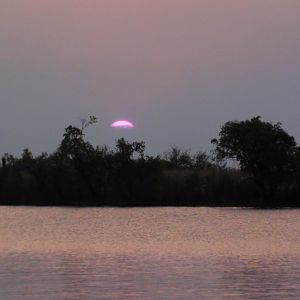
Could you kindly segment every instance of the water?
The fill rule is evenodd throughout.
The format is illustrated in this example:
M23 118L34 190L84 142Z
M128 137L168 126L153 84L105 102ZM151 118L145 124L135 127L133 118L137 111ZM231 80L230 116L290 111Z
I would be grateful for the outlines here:
M130 209L104 208L81 209L71 208L46 208L0 207L0 299L10 300L81 299L237 299L300 299L300 210L272 210L193 208L152 208Z

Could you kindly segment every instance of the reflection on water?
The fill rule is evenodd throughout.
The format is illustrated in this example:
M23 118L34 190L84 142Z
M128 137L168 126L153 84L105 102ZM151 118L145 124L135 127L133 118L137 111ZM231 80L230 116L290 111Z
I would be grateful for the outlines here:
M182 208L103 209L99 208L86 209L28 208L0 207L0 299L16 300L55 299L300 299L300 210L274 210Z

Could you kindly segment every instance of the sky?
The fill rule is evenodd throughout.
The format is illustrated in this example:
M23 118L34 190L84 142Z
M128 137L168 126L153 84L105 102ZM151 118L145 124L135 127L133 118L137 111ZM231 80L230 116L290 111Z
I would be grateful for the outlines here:
M80 126L80 120L94 114L100 122L87 130L86 138L94 144L113 146L116 139L123 136L129 140L144 140L150 154L162 153L175 145L193 150L210 150L210 140L216 137L223 123L230 120L241 120L260 115L267 121L282 122L284 128L300 143L300 0L39 0L0 0L0 155L6 152L18 154L26 147L35 153L55 151L60 141L65 127L71 125ZM118 119L127 119L135 124L135 128L130 130L112 129L109 124Z

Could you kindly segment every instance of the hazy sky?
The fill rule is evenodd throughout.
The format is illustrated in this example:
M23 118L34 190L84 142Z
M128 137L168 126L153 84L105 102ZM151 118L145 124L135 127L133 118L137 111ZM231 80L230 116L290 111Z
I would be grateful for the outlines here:
M275 122L281 121L286 129L300 141L300 0L0 0L0 152L20 153L22 149L28 147L35 153L54 150L60 141L64 128L69 124L77 125L82 117L97 115L101 122L89 130L87 137L95 144L112 144L116 138L123 135L130 140L137 139L145 140L151 153L163 152L173 144L193 149L210 149L210 139L216 137L222 124L228 120L249 118L259 114L264 118ZM136 128L126 132L109 128L112 121L125 118L135 123Z

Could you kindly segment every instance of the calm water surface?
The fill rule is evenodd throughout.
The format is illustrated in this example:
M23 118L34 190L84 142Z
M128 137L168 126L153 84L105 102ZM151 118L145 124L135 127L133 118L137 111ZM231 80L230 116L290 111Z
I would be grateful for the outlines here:
M300 210L272 210L193 208L146 208L136 209L92 208L93 209L0 207L0 299L10 300L79 299L248 299L300 299Z

